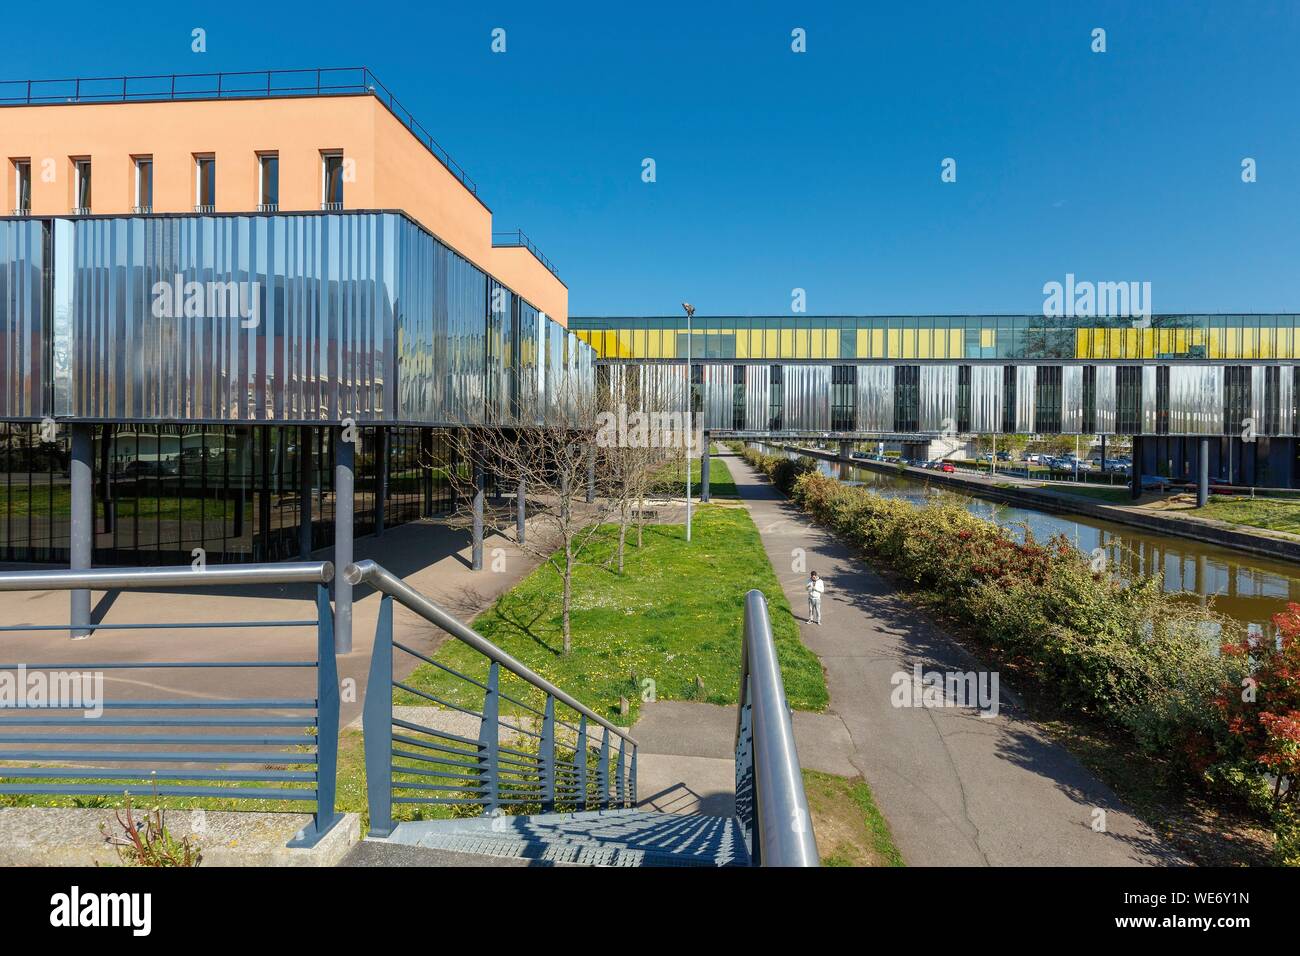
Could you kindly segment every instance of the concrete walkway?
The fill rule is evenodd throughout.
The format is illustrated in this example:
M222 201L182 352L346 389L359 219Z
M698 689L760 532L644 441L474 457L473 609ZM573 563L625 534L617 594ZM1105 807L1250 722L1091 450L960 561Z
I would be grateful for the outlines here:
M852 742L851 762L867 781L908 865L1167 865L1181 862L1153 831L1124 810L1115 795L1011 702L1004 687L999 715L986 718L967 708L895 707L891 701L895 673L911 674L915 663L940 672L980 670L979 665L953 640L938 630L829 533L817 527L739 457L728 454L730 471L761 535L767 554L796 614L806 609L806 571L791 570L798 548L807 567L826 579L822 626L800 623L803 640L823 662L830 692L830 711L844 723Z

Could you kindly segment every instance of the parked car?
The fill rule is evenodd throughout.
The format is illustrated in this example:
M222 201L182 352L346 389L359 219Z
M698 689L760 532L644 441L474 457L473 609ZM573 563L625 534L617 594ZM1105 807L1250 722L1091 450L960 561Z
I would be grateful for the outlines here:
M1141 475L1141 486L1143 491L1153 490L1162 492L1168 490L1170 486L1170 479L1161 476L1153 475Z
M955 466L949 462L942 462L940 466L940 470L945 473L954 473L956 470Z
M1010 452L1004 451L998 451L997 456L998 460L1004 462L1008 462L1012 460Z

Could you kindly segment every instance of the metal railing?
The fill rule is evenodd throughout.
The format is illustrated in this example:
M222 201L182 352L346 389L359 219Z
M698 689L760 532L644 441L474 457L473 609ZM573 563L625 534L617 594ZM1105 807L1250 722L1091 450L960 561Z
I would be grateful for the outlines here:
M500 649L374 562L366 560L351 565L343 572L349 584L373 586L382 596L363 710L363 726L371 837L389 836L395 827L394 808L404 804L479 808L488 816L504 810L554 812L634 807L637 799L637 743L631 736ZM477 652L488 664L483 680L455 669L393 638L393 600ZM407 655L403 663L431 667L424 687L395 675L394 651ZM410 696L424 713L394 712L394 692ZM612 738L617 738L617 754L611 752Z
M798 759L791 720L763 593L755 588L746 594L735 755L736 789L736 810L750 855L752 866L818 866L820 862Z
M366 66L297 70L280 70L74 78L46 80L0 80L0 106L64 103L153 101L219 98L264 98L359 94L372 94L473 194L477 194L476 185L466 172L378 79Z
M0 670L29 676L45 671L47 687L57 680L65 692L38 700L5 701L0 713L0 795L211 797L224 801L299 801L313 805L313 822L295 836L288 846L312 846L341 818L335 809L340 699L328 587L334 568L328 561L258 565L37 571L0 573L0 592L67 590L207 589L231 586L315 585L314 614L305 619L78 624L75 631L91 631L93 639L73 645L61 641L62 659L47 663L0 663ZM315 652L304 659L248 659L250 654L196 656L179 645L197 630L250 629L263 633L272 629L315 629ZM244 681L222 683L216 693L193 686L167 689L168 675L185 677L209 670L228 670L243 678L265 670L286 690L271 697L239 696L226 690ZM111 630L163 638L172 651L166 660L142 660L137 640L116 648ZM0 639L19 632L54 633L75 630L66 624L6 624L0 626ZM303 690L294 697L294 675L314 670L314 681L298 680ZM93 689L112 683L112 696Z
M526 249L530 252L554 275L558 278L558 271L555 265L543 254L538 246L520 229L504 232L493 232L492 237L493 246L504 247L521 247Z

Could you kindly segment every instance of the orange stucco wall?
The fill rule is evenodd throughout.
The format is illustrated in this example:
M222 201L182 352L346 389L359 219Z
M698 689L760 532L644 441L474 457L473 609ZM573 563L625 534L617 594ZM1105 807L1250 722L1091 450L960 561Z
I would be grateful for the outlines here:
M258 152L279 154L279 209L284 212L319 210L322 197L322 151L341 150L352 174L343 187L345 209L400 209L479 267L561 322L567 324L567 289L526 250L491 247L491 214L373 95L44 105L0 108L0 159L5 163L5 195L0 202L0 216L14 207L17 158L31 161L33 216L68 215L74 210L74 158L91 159L93 214L130 214L135 204L135 156L153 156L153 212L192 212L196 203L195 156L209 154L216 156L216 212L250 212L258 205Z

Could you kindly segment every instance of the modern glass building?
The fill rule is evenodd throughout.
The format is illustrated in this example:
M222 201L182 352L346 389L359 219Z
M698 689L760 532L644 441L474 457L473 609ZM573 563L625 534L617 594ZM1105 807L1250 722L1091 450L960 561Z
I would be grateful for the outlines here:
M599 354L598 387L616 403L625 395L679 394L684 408L688 355L693 406L704 427L715 433L899 439L966 433L1011 433L1133 436L1140 469L1174 478L1198 478L1203 457L1212 479L1250 485L1296 486L1300 479L1296 436L1300 434L1300 314L1202 315L1086 319L1036 316L823 316L695 317L688 328L685 317L573 317L570 327Z
M492 216L471 179L367 69L0 84L0 160L12 206L0 220L0 561L187 565L198 547L210 562L288 559L334 543L338 562L350 556L352 538L451 507L449 475L472 466L451 456L455 429L553 427L594 389L594 349L567 330L567 290L553 266L522 233L494 234Z

